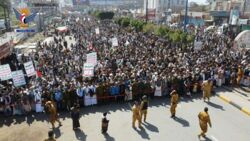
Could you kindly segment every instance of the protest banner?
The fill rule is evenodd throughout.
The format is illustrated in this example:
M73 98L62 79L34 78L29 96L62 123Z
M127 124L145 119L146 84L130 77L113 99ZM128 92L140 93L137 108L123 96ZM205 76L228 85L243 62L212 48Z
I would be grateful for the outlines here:
M37 74L36 73L36 72L33 65L32 61L31 61L24 63L24 67L27 75L29 77Z
M201 50L202 46L202 42L200 41L195 41L194 44L194 49L197 50Z
M95 30L96 34L100 34L100 32L99 28L96 28Z
M83 67L84 73L83 75L86 77L90 77L94 76L94 65L89 63L84 63L84 69Z
M22 70L17 70L19 71L13 71L12 73L12 77L14 85L14 86L18 87L26 84L25 78Z
M6 65L0 65L0 77L1 81L7 80L12 78L11 70L9 64L4 64Z
M91 52L93 53L88 53L87 55L87 59L86 63L92 64L95 65L97 64L97 53L95 52Z
M112 45L113 47L118 46L118 40L115 36L113 39L112 37Z

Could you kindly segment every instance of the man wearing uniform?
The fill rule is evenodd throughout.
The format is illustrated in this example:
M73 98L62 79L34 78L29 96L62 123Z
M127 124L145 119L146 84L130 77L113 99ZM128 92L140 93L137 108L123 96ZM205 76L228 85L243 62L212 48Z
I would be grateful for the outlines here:
M237 79L237 84L239 87L242 77L243 79L244 73L244 72L241 66L238 66Z
M52 125L53 130L55 127L54 123L55 123L56 120L59 124L59 126L62 126L61 122L59 121L55 105L52 101L47 101L45 105L47 108L50 115L50 121Z
M208 112L208 108L206 107L205 107L203 112L200 112L198 116L199 120L200 127L202 131L201 132L198 136L200 139L200 135L201 136L205 137L206 135L205 134L207 131L207 125L208 123L210 127L212 127L210 119Z
M211 79L208 79L208 81L204 81L202 85L203 93L203 97L205 103L206 97L208 100L208 102L210 98L213 85Z
M140 110L140 106L138 102L136 100L135 103L132 108L133 115L132 118L132 125L134 129L135 127L135 122L138 121L138 124L140 128L141 126L141 119Z
M143 101L141 103L141 108L140 106L141 110L140 112L141 114L141 122L142 120L143 115L144 117L144 122L146 122L147 112L148 107L148 103L147 96L145 95L142 97Z
M175 118L176 109L178 102L179 97L177 92L175 91L177 90L173 90L170 94L171 98L171 105L170 110L171 114L171 118Z

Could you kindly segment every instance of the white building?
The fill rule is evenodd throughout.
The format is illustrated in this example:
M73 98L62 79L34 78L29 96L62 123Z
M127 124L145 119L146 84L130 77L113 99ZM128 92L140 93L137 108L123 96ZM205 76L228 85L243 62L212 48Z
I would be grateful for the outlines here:
M171 9L173 13L175 12L179 13L181 10L185 9L186 0L149 0L144 0L144 14L146 14L146 6L147 1L148 1L148 12L149 18L152 18L154 14L153 14L155 11L155 16L156 20L161 17L161 15L165 12L169 10L167 9Z

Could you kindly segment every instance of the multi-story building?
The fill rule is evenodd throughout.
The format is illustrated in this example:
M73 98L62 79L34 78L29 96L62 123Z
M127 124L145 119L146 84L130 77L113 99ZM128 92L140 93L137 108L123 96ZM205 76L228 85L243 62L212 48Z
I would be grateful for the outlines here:
M168 9L171 9L172 12L176 12L178 13L185 8L186 0L144 0L144 14L146 14L146 12L148 10L148 15L150 19L155 18L156 20L159 19L164 12L168 11ZM147 8L147 10L146 10L146 6Z
M232 10L237 12L239 16L238 18L242 17L243 18L249 18L250 16L250 0L228 0L230 1L224 0L214 0L210 2L210 14L212 17L215 23L216 24L220 24L229 22L229 24L231 20L230 17L230 13L232 13Z

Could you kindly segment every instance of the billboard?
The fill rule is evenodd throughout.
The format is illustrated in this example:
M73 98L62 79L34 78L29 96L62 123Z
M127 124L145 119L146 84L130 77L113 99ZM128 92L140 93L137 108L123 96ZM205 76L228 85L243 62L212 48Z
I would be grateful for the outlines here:
M156 16L156 9L148 9L147 12L148 18L149 20L153 20Z
M72 0L73 5L89 5L89 0Z
M236 25L238 23L239 15L239 11L237 10L231 10L230 15L230 20L229 24L234 25Z

